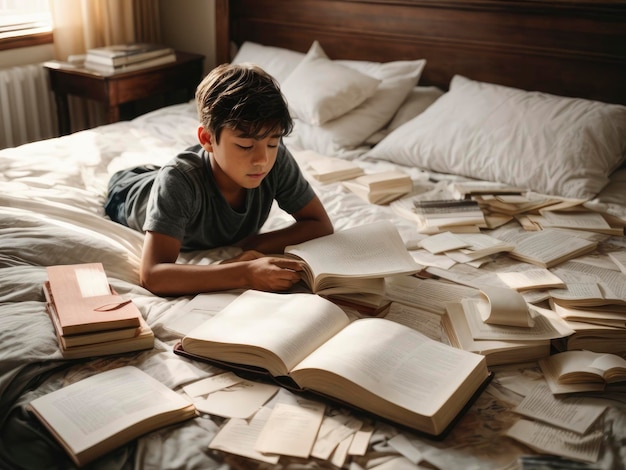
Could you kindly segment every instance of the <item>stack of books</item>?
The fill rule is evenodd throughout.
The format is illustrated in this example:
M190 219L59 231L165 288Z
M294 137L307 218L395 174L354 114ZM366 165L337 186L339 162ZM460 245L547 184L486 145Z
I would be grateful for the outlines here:
M102 263L85 263L87 264L47 266L48 280L44 284L44 292L47 302L47 309L55 330L63 357L70 359L121 353L153 348L154 342L154 334L143 318L137 307L131 300L123 298L114 291L109 284Z
M85 68L106 74L112 74L132 71L164 64L171 63L176 61L176 54L173 48L157 44L145 43L137 43L133 44L121 44L89 49L86 55Z
M375 204L386 204L401 197L405 196L413 190L413 183L409 175L399 171L387 171L378 173L364 175L348 181L343 182L344 187L353 192L361 198L368 202Z
M328 183L346 180L355 178L364 174L364 170L353 161L334 157L322 156L312 151L306 150L299 153L304 156L309 158L314 157L314 159L308 163L307 167L309 172L314 179L322 183Z

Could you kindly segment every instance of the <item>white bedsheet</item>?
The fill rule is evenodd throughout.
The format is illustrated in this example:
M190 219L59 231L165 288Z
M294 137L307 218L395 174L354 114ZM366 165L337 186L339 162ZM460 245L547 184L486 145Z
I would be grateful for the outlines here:
M53 462L68 462L64 453L24 408L33 398L98 371L133 363L173 388L217 372L213 367L184 360L172 353L172 347L179 338L164 326L162 319L191 297L161 298L140 287L137 274L143 235L106 219L102 206L109 176L119 168L145 163L162 164L186 147L195 143L196 118L194 104L187 103L155 111L132 121L113 124L59 138L0 151L0 468L45 468ZM153 350L132 354L75 361L63 360L46 309L42 290L46 265L102 262L114 288L122 294L131 296L156 334L156 344ZM498 377L446 439L438 443L403 432L423 454L425 460L443 468L512 468L524 449L500 434L516 419L509 409L520 398L498 382ZM175 468L179 469L256 468L255 464L236 457L211 453L207 447L223 420L206 416L150 434L104 457L97 468ZM325 185L313 183L338 230L380 219L393 219L405 240L415 235L413 223L394 214L388 207L368 204L336 183ZM602 468L624 468L618 439L625 439L626 421L617 404L604 423L614 431L602 456ZM387 443L399 431L388 425L379 425L367 455L353 460L364 467L374 458L393 459L401 455ZM236 254L233 248L181 254L180 262L209 263ZM503 376L536 380L537 366L506 368ZM275 207L264 231L287 225L291 219ZM368 172L395 168L390 163L359 161ZM427 182L428 175L414 169L404 168L417 181ZM329 468L327 462L315 461L306 468ZM297 461L284 460L287 467L300 468ZM300 153L295 153L304 169L307 163ZM622 467L614 466L620 458Z

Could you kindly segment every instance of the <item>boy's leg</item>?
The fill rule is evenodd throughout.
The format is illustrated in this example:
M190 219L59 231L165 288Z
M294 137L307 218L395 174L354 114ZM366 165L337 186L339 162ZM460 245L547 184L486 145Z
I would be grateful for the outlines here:
M115 173L110 179L108 185L108 190L104 206L105 212L113 221L128 226L127 213L127 198L129 194L136 196L138 191L145 194L146 188L149 195L149 190L160 167L153 165L142 165L142 166L121 170Z

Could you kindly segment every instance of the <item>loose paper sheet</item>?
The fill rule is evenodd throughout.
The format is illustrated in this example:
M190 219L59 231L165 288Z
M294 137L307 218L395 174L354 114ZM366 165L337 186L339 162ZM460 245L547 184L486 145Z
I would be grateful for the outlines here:
M274 408L268 420L257 441L255 449L260 452L305 458L309 457L322 422L325 406L321 403L310 401L301 407L279 403Z
M512 426L506 433L506 435L518 441L527 445L538 452L558 455L569 458L589 462L597 462L603 437L603 432L598 430L586 435L582 435L538 422L521 419Z
M194 406L201 412L224 417L248 419L261 408L277 391L279 387L275 385L260 383L245 380L228 388L212 393L205 399L194 399Z
M214 392L231 386L241 382L244 380L232 372L227 372L225 373L205 378L184 386L183 385L183 391L192 398L210 394Z
M564 429L582 434L586 433L608 406L588 397L564 397L560 398L554 397L546 383L539 383L523 401L512 410L518 413Z
M348 415L338 415L334 416L328 416L324 417L313 448L311 452L311 456L324 460L328 460L331 455L340 443L360 429L362 425L362 421Z
M229 419L208 446L212 449L220 450L272 464L277 464L281 456L277 455L264 454L254 449L255 444L271 413L271 408L263 407L249 420L234 418Z

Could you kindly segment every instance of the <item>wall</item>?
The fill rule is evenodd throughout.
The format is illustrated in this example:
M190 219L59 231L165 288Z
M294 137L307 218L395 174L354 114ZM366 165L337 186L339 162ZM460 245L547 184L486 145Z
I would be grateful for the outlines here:
M12 67L13 66L24 65L46 61L54 58L53 46L49 44L24 48L4 50L0 51L0 68Z
M205 74L216 65L215 52L215 2L211 0L183 0L179 1L165 0L160 0L161 27L163 42L180 50L202 54L205 56L204 66Z
M215 9L213 0L184 0L180 1L164 0L159 0L161 12L161 25L164 43L177 49L205 55L204 67L206 72L215 66ZM0 51L0 68L29 64L54 59L54 49L50 44L32 47L6 50Z

